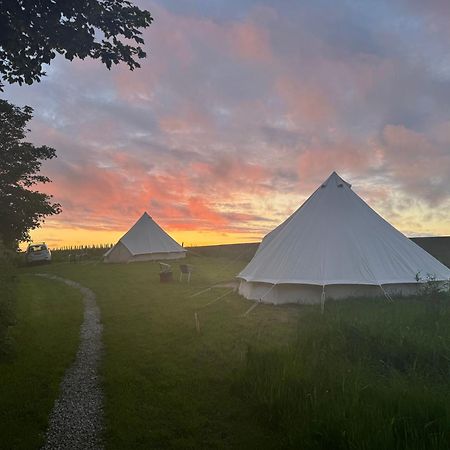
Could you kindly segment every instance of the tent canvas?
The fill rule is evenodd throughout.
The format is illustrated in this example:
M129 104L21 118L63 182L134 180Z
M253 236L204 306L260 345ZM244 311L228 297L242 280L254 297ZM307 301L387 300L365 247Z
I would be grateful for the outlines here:
M173 239L145 212L141 217L119 241L109 250L104 255L104 262L112 263L141 261L184 258L186 254L186 250Z
M420 247L397 230L375 212L352 190L350 185L334 172L300 208L264 238L252 260L239 274L240 282L239 292L247 298L270 303L316 303L331 298L335 299L355 296L406 295L416 293L420 282L415 278L431 274L439 281L450 280L450 270Z

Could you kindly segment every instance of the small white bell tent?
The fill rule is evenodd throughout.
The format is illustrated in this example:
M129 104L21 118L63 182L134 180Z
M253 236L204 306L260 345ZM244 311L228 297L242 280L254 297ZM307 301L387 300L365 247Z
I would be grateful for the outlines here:
M109 250L105 254L103 258L104 262L111 263L134 262L138 261L159 260L184 258L187 251L174 240L145 212L141 217L119 241Z
M397 230L376 213L352 190L350 185L334 173L314 192L296 212L264 238L253 258L237 277L241 279L239 291L244 297L268 303L318 303L327 299L391 295L408 295L417 293L420 283L416 279L432 274L437 281L450 280L450 270L432 256Z

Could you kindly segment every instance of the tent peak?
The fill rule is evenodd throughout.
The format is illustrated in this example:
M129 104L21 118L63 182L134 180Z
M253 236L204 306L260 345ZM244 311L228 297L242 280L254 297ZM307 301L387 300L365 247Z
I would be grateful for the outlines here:
M338 187L342 187L346 186L350 188L351 188L351 184L347 182L341 177L338 175L336 171L333 171L329 177L322 183L321 187L324 188L328 186L326 185L334 185Z

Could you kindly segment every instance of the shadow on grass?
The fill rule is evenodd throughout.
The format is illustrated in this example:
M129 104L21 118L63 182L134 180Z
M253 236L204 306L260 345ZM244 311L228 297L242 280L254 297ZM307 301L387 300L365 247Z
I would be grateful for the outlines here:
M16 271L15 262L11 256L12 252L7 251L2 245L0 240L0 362L9 361L14 355L14 341L10 335L9 328L16 322L15 313L15 305L17 286Z

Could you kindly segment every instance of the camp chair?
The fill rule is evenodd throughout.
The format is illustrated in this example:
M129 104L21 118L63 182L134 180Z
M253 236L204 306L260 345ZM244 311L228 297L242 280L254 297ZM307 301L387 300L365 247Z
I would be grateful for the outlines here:
M167 282L172 281L172 274L173 274L171 265L166 263L159 262L160 268L160 274L159 272L161 282Z
M160 268L160 272L171 272L172 270L171 265L166 263L159 262Z
M188 264L180 264L180 280L179 280L181 283L183 275L187 275L187 279L188 283L190 282L191 274L193 271L193 266Z

